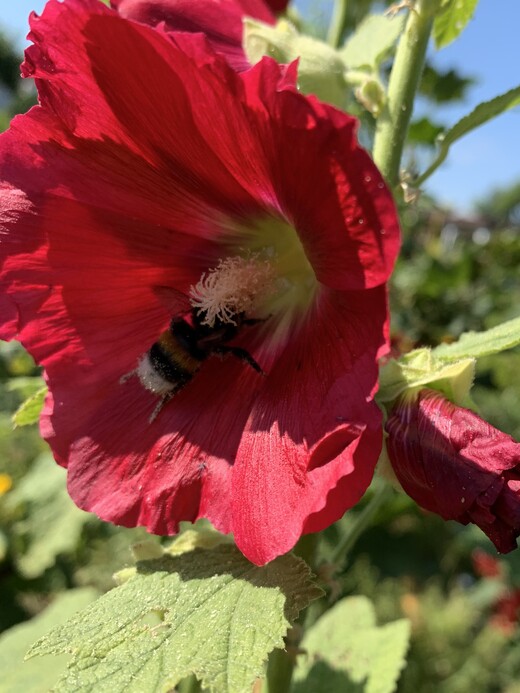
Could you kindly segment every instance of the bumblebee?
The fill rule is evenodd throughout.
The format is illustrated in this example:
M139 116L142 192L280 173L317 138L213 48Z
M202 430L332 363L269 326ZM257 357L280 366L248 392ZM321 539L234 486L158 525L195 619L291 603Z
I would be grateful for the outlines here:
M245 349L227 344L237 336L243 326L255 324L264 320L246 318L245 313L236 313L233 317L233 322L225 322L218 318L213 325L205 324L205 313L196 307L187 312L173 316L169 326L141 359L135 371L122 378L123 382L135 374L146 389L162 397L149 420L154 420L167 402L190 382L199 370L206 359L213 355L231 355L246 363L258 373L264 375L260 366Z

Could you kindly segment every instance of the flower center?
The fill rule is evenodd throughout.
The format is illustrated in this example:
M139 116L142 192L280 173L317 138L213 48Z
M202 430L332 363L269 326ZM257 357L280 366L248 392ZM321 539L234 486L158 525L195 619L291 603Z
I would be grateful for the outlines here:
M220 260L217 267L204 274L196 285L190 288L190 300L192 305L199 309L200 314L206 314L201 324L206 324L213 327L216 321L237 325L236 316L242 313L249 315L255 313L273 291L273 283L275 279L275 272L273 266L267 259L263 259L259 253L252 253L247 257L235 256Z
M291 329L295 317L305 315L314 298L319 284L296 231L289 223L273 217L264 217L239 225L234 222L223 223L224 234L222 240L229 253L228 257L221 259L216 267L203 274L197 284L190 288L190 303L199 310L200 315L205 314L203 323L213 327L217 321L237 325L236 316L240 314L256 318L276 318L276 332L286 332Z

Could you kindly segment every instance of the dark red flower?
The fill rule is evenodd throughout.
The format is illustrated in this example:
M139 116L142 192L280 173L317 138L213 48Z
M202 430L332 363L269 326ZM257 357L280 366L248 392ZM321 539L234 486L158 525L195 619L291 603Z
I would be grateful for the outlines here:
M506 591L497 601L493 608L493 613L490 619L491 625L499 630L506 635L512 635L516 630L520 621L520 589L512 589Z
M271 10L278 14L283 12L286 10L290 0L265 0L266 4L271 8Z
M19 338L45 371L50 391L40 426L58 461L68 468L68 488L77 505L124 526L144 525L157 534L176 533L179 521L207 517L221 530L234 533L238 547L253 561L261 564L292 548L302 533L319 531L359 500L370 482L381 445L382 417L373 397L377 386L377 357L387 349L386 284L399 246L398 227L391 195L368 155L355 143L356 120L295 90L295 73L266 58L249 71L238 74L198 36L165 34L123 18L96 0L50 0L40 18L33 15L24 73L36 78L41 105L16 119L0 140L1 182L1 337ZM200 370L151 422L158 400L147 373L150 348L168 328L172 317L199 302L233 333L233 319L256 318L262 321L242 328L226 345L241 348L263 369L265 376L235 356L198 360Z
M274 25L275 19L269 7L276 11L276 6L287 4L274 1L270 3L263 0L111 0L111 4L123 17L144 23L154 27L162 24L167 31L200 32L204 34L216 51L225 56L234 69L243 70L248 68L249 64L242 48L243 24L244 17L250 17Z
M290 0L265 0L265 4L269 6L275 14L280 14L286 10Z
M386 424L388 453L395 473L404 490L422 507L448 520L456 520L462 524L475 523L486 533L501 553L516 549L516 538L520 533L520 444L507 435L496 429L470 410L454 405L437 392L425 389L414 395L402 398L394 407Z

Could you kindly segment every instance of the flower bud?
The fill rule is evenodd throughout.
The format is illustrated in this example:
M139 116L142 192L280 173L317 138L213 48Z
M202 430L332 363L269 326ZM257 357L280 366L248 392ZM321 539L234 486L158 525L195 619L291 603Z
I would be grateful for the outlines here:
M386 423L388 454L395 473L404 490L424 509L438 514L446 520L456 520L462 524L475 523L485 532L500 552L508 552L516 548L516 538L520 533L520 444L507 435L491 426L472 411L455 405L434 390L424 389L398 399Z
M381 114L385 101L385 91L380 81L372 77L367 77L360 86L355 89L355 95L360 104L376 118Z
M243 43L247 58L254 65L265 55L271 56L280 63L290 63L298 58L298 85L303 93L316 95L323 100L339 107L344 107L346 84L344 77L346 67L338 52L325 43L309 36L299 34L295 27L288 20L281 19L274 27L253 19L245 19Z
M493 608L493 615L491 616L490 623L494 628L500 631L507 636L512 636L518 627L520 619L520 589L512 589L505 592L502 597L498 599Z

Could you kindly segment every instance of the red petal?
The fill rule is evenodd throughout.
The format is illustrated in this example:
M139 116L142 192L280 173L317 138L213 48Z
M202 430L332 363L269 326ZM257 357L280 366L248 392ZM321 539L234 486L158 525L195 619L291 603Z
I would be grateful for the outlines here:
M383 323L385 319L385 292L380 288L369 292L332 293L323 297L315 314L311 316L277 360L255 402L239 448L233 474L233 522L235 540L243 553L253 562L261 564L291 549L302 533L321 530L340 517L361 498L369 484L381 449L381 412L366 394L375 390L377 379L375 355L378 343L383 341ZM365 317L369 313L373 319L369 323Z
M272 61L265 59L242 76L245 83L251 105L257 109L259 100L268 117L267 127L259 124L270 177L275 182L279 206L298 232L317 277L324 285L340 290L371 288L386 281L391 273L400 245L398 219L392 196L375 165L365 151L358 146L356 139L357 120L352 117L311 97L306 98L287 85L275 89L276 69Z
M106 384L99 380L83 383L80 406L74 407L74 380L64 367L52 380L55 406L49 406L43 422L53 448L68 461L70 494L79 506L91 510L104 519L129 526L146 525L154 533L169 534L177 532L179 520L193 520L200 516L209 517L221 531L233 531L233 520L230 504L232 463L257 390L264 382L260 376L236 359L210 358L189 384L167 404L152 423L148 421L158 399L143 388L136 377L123 384L109 380ZM56 406L63 401L68 406Z
M2 281L9 300L0 303L5 337L19 336L46 370L51 390L42 427L61 463L68 464L71 495L84 507L121 524L143 523L158 533L174 532L179 520L205 515L224 531L234 530L241 549L260 563L292 547L301 532L323 528L359 499L369 482L380 447L380 413L372 401L377 379L376 355L386 346L387 318L383 283L390 271L398 243L397 221L390 195L366 154L354 142L354 119L295 92L293 71L268 60L240 77L198 37L167 36L148 27L124 20L95 0L49 1L41 19L32 18L33 38L39 44L29 50L25 69L36 76L42 105L16 120L11 132L2 137L1 163L7 182L2 191ZM148 425L156 401L135 378L121 386L119 379L151 345L172 315L157 288L170 287L181 293L223 254L222 235L230 224L244 225L272 214L294 222L317 275L325 285L349 290L342 293L321 288L315 315L306 317L281 354L269 353L248 336L254 356L270 374L266 379L235 359L209 359L194 380ZM363 211L363 224L353 225L348 213ZM287 492L275 486L282 479Z
M192 237L176 234L166 228L135 220L63 197L31 193L31 200L16 191L3 194L3 202L12 209L2 214L5 234L0 250L3 265L0 277L3 298L0 306L1 334L6 340L17 336L31 352L37 361L49 369L65 360L74 360L85 367L104 360L115 344L124 345L124 352L117 355L114 376L121 375L156 338L172 316L155 290L156 286L169 286L185 291L199 276L214 251L213 245L199 239L195 256Z
M296 226L319 281L333 288L346 290L377 286L389 277L399 244L397 217L391 196L370 158L355 142L355 119L298 93L283 81L283 69L268 58L240 77L210 56L195 36L189 41L177 35L178 49L152 29L125 21L114 15L97 13L90 18L86 14L83 29L74 42L75 49L85 43L88 56L77 60L77 68L93 74L87 92L89 101L99 99L104 128L92 125L97 118L88 107L88 121L75 114L72 125L76 134L87 129L93 137L102 129L109 132L113 120L126 125L120 137L138 144L144 156L182 175L179 183L196 193L204 186L204 200L230 213L254 216L261 213L254 199L277 211ZM65 60L73 60L67 51L62 62L57 55L52 69L36 71L51 83L45 92L45 102L67 121L71 108L65 96L68 88L67 71L62 79ZM57 20L52 11L42 24L56 48L71 41L77 25L68 18Z
M250 66L242 48L243 19L246 15L270 24L274 24L274 18L263 0L112 0L112 4L123 17L141 22L155 27L163 22L167 31L198 32L204 33L216 51L224 55L234 69L244 70Z

